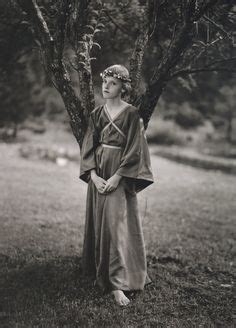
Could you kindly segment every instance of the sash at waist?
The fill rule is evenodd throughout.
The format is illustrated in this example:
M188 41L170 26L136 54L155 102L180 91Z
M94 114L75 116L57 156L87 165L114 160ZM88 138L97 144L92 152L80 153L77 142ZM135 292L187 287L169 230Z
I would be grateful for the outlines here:
M122 149L122 147L118 146L111 145L107 144L101 143L101 146L106 148L117 149Z

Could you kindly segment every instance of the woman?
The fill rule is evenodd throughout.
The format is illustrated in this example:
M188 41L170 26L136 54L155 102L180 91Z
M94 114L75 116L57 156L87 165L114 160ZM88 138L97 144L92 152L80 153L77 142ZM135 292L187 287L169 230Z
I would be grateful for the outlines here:
M80 178L88 183L85 232L83 252L83 264L85 272L94 275L96 283L105 291L111 291L118 305L127 305L130 301L123 292L133 290L142 290L150 280L147 275L146 258L142 229L138 210L136 193L144 189L153 182L149 152L142 122L137 109L123 100L123 96L130 88L129 71L123 65L114 65L107 68L101 75L103 80L102 91L106 104L94 109L90 115L88 128L84 138L81 153Z

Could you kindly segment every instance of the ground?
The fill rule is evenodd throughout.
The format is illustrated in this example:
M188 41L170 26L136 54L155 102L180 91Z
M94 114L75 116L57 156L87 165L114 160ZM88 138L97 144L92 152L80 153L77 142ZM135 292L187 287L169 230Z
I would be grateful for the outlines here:
M153 282L141 293L131 294L131 304L125 308L121 308L114 304L110 295L102 295L99 290L93 288L90 281L82 275L81 264L81 253L83 238L86 184L78 179L79 170L78 162L71 162L65 166L58 166L54 162L19 157L20 143L8 145L1 143L0 148L1 157L0 166L0 196L1 219L0 242L0 327L182 327L233 327L236 317L233 313L233 291L235 280L235 264L233 260L235 253L235 222L236 202L235 175L225 174L219 171L208 171L180 164L152 155L152 164L156 182L138 195L146 245L149 274ZM47 137L38 136L32 143L42 142L46 143ZM75 145L69 137L67 142Z

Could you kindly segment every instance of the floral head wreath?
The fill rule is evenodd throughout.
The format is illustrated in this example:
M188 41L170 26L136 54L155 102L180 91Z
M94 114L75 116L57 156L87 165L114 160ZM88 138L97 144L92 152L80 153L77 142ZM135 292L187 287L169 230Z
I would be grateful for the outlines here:
M131 79L120 74L121 73L116 73L111 70L107 69L105 70L101 73L100 74L101 77L103 78L107 76L111 76L115 78L117 78L125 82L131 82Z

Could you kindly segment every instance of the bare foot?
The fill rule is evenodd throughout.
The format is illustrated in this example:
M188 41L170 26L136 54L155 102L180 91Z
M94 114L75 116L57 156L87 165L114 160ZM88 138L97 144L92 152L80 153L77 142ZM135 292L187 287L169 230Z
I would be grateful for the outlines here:
M129 304L130 302L130 301L125 295L122 290L116 290L112 291L112 293L113 294L118 305L123 306L125 306Z

